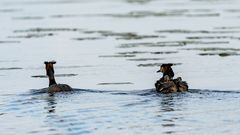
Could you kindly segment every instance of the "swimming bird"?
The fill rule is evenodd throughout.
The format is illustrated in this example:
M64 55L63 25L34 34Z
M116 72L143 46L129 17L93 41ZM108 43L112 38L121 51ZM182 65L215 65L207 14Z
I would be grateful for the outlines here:
M170 63L167 64L162 64L160 68L160 70L156 71L158 72L156 73L161 72L163 73L163 77L166 75L168 75L171 80L174 76L174 73L171 67L172 66L174 65Z
M160 68L161 69L156 72L162 72L163 74L162 78L160 78L157 82L156 80L155 87L158 92L167 93L179 92L183 92L188 90L188 86L187 82L184 81L183 82L181 77L177 77L176 79L173 79L174 75L174 73L171 67L174 64L162 64Z
M166 75L163 77L155 83L155 85L157 92L166 93L173 93L178 91L178 90L177 86L173 80L170 80L170 77L167 75Z
M65 84L57 84L55 80L54 73L54 67L53 65L57 63L54 61L45 61L44 63L45 65L46 73L49 79L49 83L48 92L51 93L65 91L71 91L72 89L69 85Z
M183 78L179 77L173 80L176 85L178 89L178 92L183 92L188 90L188 85L186 81L182 81L182 79Z

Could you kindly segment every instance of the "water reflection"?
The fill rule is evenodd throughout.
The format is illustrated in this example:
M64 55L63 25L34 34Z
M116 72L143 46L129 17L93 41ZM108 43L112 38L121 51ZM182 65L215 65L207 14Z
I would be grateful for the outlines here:
M126 2L130 3L134 3L145 4L150 2L154 0L126 0Z
M161 116L160 119L162 128L163 126L163 133L166 134L170 134L175 133L177 132L175 127L179 126L179 121L181 121L181 119L184 119L182 115L179 112L183 111L185 109L184 104L187 104L183 102L183 99L187 97L184 96L184 93L179 93L181 94L168 94L160 95L159 93L159 97L161 97L159 100L159 113L157 116L157 117Z
M57 103L55 99L54 94L50 94L50 92L48 98L46 98L47 106L43 108L46 109L48 113L55 113Z

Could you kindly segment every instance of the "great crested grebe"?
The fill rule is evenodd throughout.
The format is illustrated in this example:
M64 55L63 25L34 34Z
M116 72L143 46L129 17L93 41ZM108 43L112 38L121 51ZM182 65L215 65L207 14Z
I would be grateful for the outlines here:
M72 89L69 85L65 84L57 84L55 80L54 73L54 67L53 65L57 63L54 61L46 61L45 60L44 65L45 63L46 73L49 79L49 83L48 92L51 93L58 92L67 91L71 91Z
M156 80L155 87L158 92L165 93L182 92L187 91L188 89L188 84L184 81L182 81L181 77L179 77L175 79L173 79L174 75L174 73L171 67L174 64L162 64L160 68L161 69L156 72L162 72L163 74L162 78L160 78L157 82Z

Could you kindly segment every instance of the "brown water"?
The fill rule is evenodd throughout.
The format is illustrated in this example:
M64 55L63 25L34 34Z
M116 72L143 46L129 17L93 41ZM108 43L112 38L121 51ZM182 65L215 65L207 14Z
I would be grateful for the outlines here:
M239 78L240 32L240 17L239 0L173 0L169 1L151 0L24 0L1 0L0 5L1 28L0 35L0 118L1 134L126 134L239 134L240 119L239 114ZM153 84L161 75L156 73L162 63L174 63L173 68L176 76L180 76L189 83L190 93L163 95L155 93ZM61 93L51 96L40 89L48 86L48 81L45 75L44 64L46 60L57 60L55 68L57 82L66 83L75 88L75 92L67 93Z

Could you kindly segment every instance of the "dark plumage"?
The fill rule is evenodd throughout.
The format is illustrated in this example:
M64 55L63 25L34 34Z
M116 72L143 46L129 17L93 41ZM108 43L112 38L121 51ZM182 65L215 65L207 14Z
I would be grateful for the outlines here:
M65 84L57 84L55 80L54 73L54 69L53 64L57 64L56 63L55 61L51 61L49 62L44 62L46 70L46 73L49 79L49 83L48 92L51 93L65 91L71 91L72 89L69 85Z
M156 89L158 92L165 93L170 93L177 92L178 90L177 85L173 82L175 81L170 80L170 77L167 75L166 74L163 78L162 76L162 80L158 80L155 84Z
M183 92L188 90L188 85L186 81L182 81L182 79L183 78L179 77L173 80L176 85L178 89L178 92Z
M162 72L163 74L163 78L166 74L167 75L170 77L171 80L174 76L174 73L171 67L173 64L162 64L160 68L161 69L156 72Z
M182 81L181 77L179 77L175 79L173 79L174 73L171 67L174 64L162 64L159 71L156 72L161 72L163 73L163 77L161 78L157 81L156 80L155 87L158 92L165 93L182 92L187 91L188 89L188 84L184 81Z

